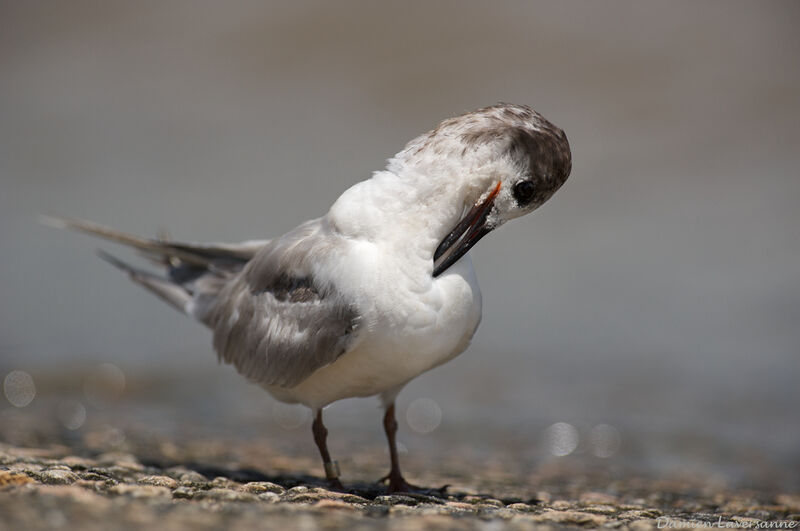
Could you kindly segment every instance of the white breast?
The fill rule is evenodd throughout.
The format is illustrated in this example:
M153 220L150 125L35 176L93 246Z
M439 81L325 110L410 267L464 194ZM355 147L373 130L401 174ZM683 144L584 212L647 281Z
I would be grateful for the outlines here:
M471 261L468 254L437 279L432 279L429 272L424 280L410 270L411 275L393 275L395 281L390 285L383 285L380 291L374 291L375 285L368 281L362 286L366 289L364 314L359 339L354 349L338 358L334 363L318 370L294 388L288 389L268 386L267 390L279 400L304 404L312 408L319 408L340 399L371 396L400 388L413 378L453 358L465 350L480 321L481 315L481 295Z

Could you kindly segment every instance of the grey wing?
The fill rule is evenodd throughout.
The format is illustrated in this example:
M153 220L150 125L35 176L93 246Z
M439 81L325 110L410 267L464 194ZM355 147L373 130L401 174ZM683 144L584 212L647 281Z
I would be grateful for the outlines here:
M208 322L214 331L214 346L220 359L235 366L239 372L257 383L290 387L297 385L317 370L333 362L351 346L357 332L358 314L332 283L322 281L311 274L311 262L324 260L337 250L336 237L325 237L324 221L314 220L299 227L281 238L272 241L257 253L239 274L223 288L216 300Z

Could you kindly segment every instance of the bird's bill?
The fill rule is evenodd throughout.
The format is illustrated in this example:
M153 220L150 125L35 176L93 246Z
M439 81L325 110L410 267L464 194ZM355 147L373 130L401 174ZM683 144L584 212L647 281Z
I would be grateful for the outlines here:
M446 237L441 241L434 254L434 265L433 276L436 277L445 271L471 249L480 239L494 228L487 226L486 221L501 187L501 180L496 185L487 197L473 206Z

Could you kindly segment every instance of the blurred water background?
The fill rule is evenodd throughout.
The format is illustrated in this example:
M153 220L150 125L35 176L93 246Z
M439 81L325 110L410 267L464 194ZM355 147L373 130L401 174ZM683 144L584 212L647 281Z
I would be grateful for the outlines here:
M34 414L78 433L97 418L177 436L201 432L292 441L314 457L307 416L281 406L214 360L209 333L135 286L91 253L99 243L36 224L39 212L76 216L148 236L166 227L174 238L192 241L261 238L282 234L304 220L321 215L344 189L375 171L408 140L448 116L501 101L529 104L566 131L575 157L571 179L542 210L497 231L471 251L484 295L484 320L470 348L462 357L412 382L400 397L402 441L411 452L444 451L453 440L490 452L521 452L520 461L589 459L601 466L658 474L687 470L733 484L800 488L800 174L800 5L796 2L374 2L113 2L0 2L0 374L7 398L0 398L0 421ZM353 453L352 440L383 445L376 400L351 400L332 406L327 417L334 453Z

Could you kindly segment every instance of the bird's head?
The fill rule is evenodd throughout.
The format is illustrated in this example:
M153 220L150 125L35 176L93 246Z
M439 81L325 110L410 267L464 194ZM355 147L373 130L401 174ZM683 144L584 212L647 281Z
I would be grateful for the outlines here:
M461 213L459 220L441 241L434 254L434 276L438 276L465 254L479 239L505 222L533 211L549 199L568 178L571 168L571 152L565 133L527 106L510 104L499 104L443 121L438 127L414 140L390 162L404 171L434 177L442 184L442 193L456 183L460 190L458 197L464 202L455 206Z

